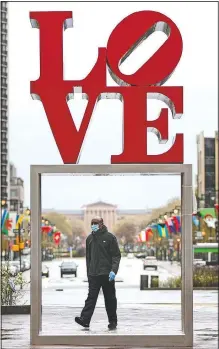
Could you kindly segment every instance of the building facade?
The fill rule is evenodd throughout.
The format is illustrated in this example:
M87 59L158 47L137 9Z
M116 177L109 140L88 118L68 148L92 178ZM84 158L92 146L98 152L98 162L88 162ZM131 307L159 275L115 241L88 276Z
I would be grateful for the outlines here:
M100 216L104 221L109 231L113 231L113 229L117 222L122 219L134 218L138 218L142 219L151 213L151 210L141 209L124 209L122 210L118 209L116 205L107 203L102 201L98 201L90 204L85 205L79 210L63 210L43 209L41 214L46 214L54 212L64 215L71 223L76 219L82 220L84 224L86 234L89 233L91 228L90 229L91 219L96 216Z
M8 60L7 41L7 35L8 37L7 30L7 2L1 2L1 145L0 143L1 149L1 200L8 202L10 196L9 189L10 185L9 180L9 166L8 145L8 100L7 96L8 86L8 65L7 58Z
M113 231L112 230L116 223L117 219L117 207L114 205L110 204L100 201L98 201L98 202L87 205L83 207L84 209L84 213L83 218L86 232L90 230L91 219L92 220L95 216L99 216L104 219L103 220L109 231Z
M17 170L15 166L11 163L10 164L10 211L15 211L20 213L23 209L24 203L24 180L19 177L17 177Z
M197 162L198 167L197 182L197 191L198 201L199 207L213 207L215 203L218 203L218 167L219 163L218 154L218 132L215 132L215 137L204 137L204 132L203 132L197 136L197 156L198 164Z

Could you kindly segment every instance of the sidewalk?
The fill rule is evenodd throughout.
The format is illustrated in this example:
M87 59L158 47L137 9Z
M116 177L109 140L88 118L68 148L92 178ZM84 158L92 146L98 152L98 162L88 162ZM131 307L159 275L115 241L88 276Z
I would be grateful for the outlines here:
M181 316L180 305L168 305L146 304L140 308L133 305L127 309L124 307L118 309L119 325L116 334L154 334L179 333L181 326L180 322ZM70 307L59 307L47 306L43 308L42 324L43 334L76 334L80 335L99 334L106 334L107 324L106 312L104 308L96 308L89 333L81 330L79 326L74 323L74 317L80 313L81 308ZM194 306L194 349L218 349L218 309L216 304L210 304L198 305ZM31 349L29 342L29 331L30 319L28 315L6 315L2 317L2 349ZM38 349L38 347L33 348Z

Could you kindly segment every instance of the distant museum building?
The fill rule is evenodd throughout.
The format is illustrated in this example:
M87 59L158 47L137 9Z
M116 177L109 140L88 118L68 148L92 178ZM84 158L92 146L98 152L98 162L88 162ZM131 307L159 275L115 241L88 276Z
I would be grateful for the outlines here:
M84 223L86 233L90 232L90 227L91 219L96 216L100 216L104 220L104 224L107 226L109 231L112 231L114 227L118 220L124 219L133 218L137 216L141 217L151 213L151 210L141 209L126 209L122 210L118 209L116 205L111 204L101 201L93 203L83 206L81 210L64 210L44 209L42 214L47 214L53 212L61 214L71 221L73 221L76 219L82 220Z

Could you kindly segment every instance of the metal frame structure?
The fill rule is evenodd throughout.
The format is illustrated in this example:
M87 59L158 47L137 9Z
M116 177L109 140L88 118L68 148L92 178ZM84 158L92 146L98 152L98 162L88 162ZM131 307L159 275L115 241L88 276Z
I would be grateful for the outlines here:
M41 346L60 346L85 347L87 346L100 347L108 346L113 347L135 347L186 348L191 348L193 345L193 271L192 232L192 203L193 199L192 184L192 165L182 164L121 164L117 165L31 165L31 242L32 246L31 261L31 323L30 330L31 344ZM43 335L41 326L42 314L41 316L42 297L41 268L41 175L58 175L66 175L70 174L80 176L99 175L97 176L116 175L181 175L181 195L182 243L182 289L181 293L182 331L180 334L174 334L174 328L172 334L160 335L150 335L145 334L139 335L120 335L108 334L100 335Z

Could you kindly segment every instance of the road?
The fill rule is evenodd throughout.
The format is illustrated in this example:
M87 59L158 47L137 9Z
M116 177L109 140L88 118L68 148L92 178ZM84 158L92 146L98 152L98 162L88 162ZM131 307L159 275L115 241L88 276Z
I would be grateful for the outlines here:
M75 258L74 260L78 265L78 277L71 276L66 276L60 277L60 268L61 260L55 260L42 263L49 267L49 278L42 277L42 304L46 306L53 306L51 305L63 306L82 307L87 296L87 291L88 287L86 273L86 263L84 258ZM170 291L164 291L160 292L159 290L147 291L140 291L140 275L144 273L142 260L122 258L121 261L119 272L116 278L116 285L118 302L119 306L128 308L136 305L143 308L145 304L161 304L165 305L170 304L181 304L181 291L172 291L170 298ZM170 262L158 261L158 267L159 279L163 281L175 276L179 276L181 273L181 267L176 263L170 264ZM217 302L216 298L216 293L209 295L209 291L202 291L202 297L198 291L194 295L194 301L197 305L203 303L203 296L205 299L205 303ZM30 292L29 287L27 287L22 301L30 305ZM98 301L97 306L104 307L104 300L101 292ZM28 282L30 279L30 272L24 272L24 277Z
M43 262L42 265L45 265L49 267L49 278L42 278L42 289L54 288L62 286L66 289L76 287L83 287L87 278L86 275L86 263L85 258L73 258L74 262L78 265L78 277L76 278L73 276L64 276L62 280L60 277L60 270L59 265L61 264L62 260L57 259L52 261ZM120 264L120 268L116 278L118 287L139 287L140 277L141 274L144 273L143 268L143 260L134 258L132 259L128 259L123 257ZM180 266L176 263L171 265L170 262L159 261L158 266L159 280L164 281L171 277L179 276L181 274L181 270ZM30 271L24 272L24 276L27 281L31 280L30 279ZM69 262L72 259L68 259ZM153 270L150 271L153 273Z
M59 266L62 261L58 259L51 261L41 263L49 267L49 278L42 277L42 301L43 305L61 305L82 306L87 295L87 288L86 265L85 258L75 258L74 260L78 265L78 275L76 279L74 276L65 276L61 279ZM142 260L134 258L132 259L122 258L121 260L119 272L116 278L117 282L116 283L118 302L122 304L142 304L150 302L155 303L158 301L155 295L157 291L150 291L151 295L149 294L145 299L145 293L140 290L140 275L144 273ZM158 262L158 269L159 277L161 281L167 280L168 278L180 275L181 269L177 263L172 265L168 262ZM165 296L165 290L162 294L162 300L159 296L159 301L162 303L168 303L172 301L169 297L168 292ZM28 286L25 293L25 301L28 305L30 293ZM105 303L101 294L98 300L98 305L102 306ZM28 282L30 279L30 271L24 272L24 277ZM175 300L177 304L181 302L180 295L178 295Z

